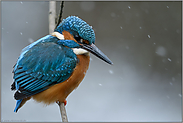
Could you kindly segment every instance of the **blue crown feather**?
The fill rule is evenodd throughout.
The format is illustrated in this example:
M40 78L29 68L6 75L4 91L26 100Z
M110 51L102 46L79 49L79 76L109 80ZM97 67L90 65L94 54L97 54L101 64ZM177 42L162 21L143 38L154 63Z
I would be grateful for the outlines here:
M65 19L63 19L63 20L55 30L57 32L62 33L63 30L69 31L72 35L73 34L77 32L81 38L83 38L85 40L89 41L89 44L95 43L95 35L94 31L91 26L89 26L86 22L79 18L75 16L70 16Z

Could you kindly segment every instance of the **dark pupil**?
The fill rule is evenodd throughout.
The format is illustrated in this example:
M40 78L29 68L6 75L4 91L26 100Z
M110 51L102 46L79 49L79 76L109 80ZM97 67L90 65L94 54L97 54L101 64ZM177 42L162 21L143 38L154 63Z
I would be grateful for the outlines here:
M74 34L74 37L76 41L80 41L81 39L81 37L80 36L76 34L75 36Z

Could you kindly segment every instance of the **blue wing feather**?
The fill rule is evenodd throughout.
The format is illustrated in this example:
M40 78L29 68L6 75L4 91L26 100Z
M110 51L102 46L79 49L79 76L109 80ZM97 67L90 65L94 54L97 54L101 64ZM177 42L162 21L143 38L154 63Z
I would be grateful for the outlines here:
M14 68L14 76L16 88L16 89L20 90L15 93L15 99L22 99L38 93L45 90L46 89L53 85L64 81L69 78L73 71L76 66L77 61L77 57L72 50L68 48L58 44L57 43L59 39L56 38L50 35L48 35L31 44L23 49L19 58Z
M35 79L32 77L27 78L26 80L19 82L18 82L20 86L21 84L21 87L23 87L28 83L29 83Z

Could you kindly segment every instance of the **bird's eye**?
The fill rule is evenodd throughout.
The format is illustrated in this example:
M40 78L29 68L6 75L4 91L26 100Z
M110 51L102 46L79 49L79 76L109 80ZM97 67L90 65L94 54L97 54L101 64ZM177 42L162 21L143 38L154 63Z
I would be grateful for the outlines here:
M80 41L81 37L77 34L75 34L74 37L76 41Z
M75 34L74 37L77 42L82 43L83 43L83 39L77 34Z

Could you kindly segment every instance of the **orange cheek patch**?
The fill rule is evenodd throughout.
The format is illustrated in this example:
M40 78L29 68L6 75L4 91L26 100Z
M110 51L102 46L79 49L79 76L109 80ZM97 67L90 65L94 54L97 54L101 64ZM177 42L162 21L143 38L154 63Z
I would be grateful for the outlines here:
M72 35L67 31L64 30L62 33L64 35L64 39L69 40L75 40L73 41L78 42L74 39L73 35Z
M78 42L74 39L73 35L72 35L67 31L64 30L62 33L64 35L64 39L69 40L74 40L77 44ZM89 46L89 41L87 40L83 40L84 45L85 44L88 44Z
M88 44L89 46L89 41L85 40L83 40L84 45L85 44Z

